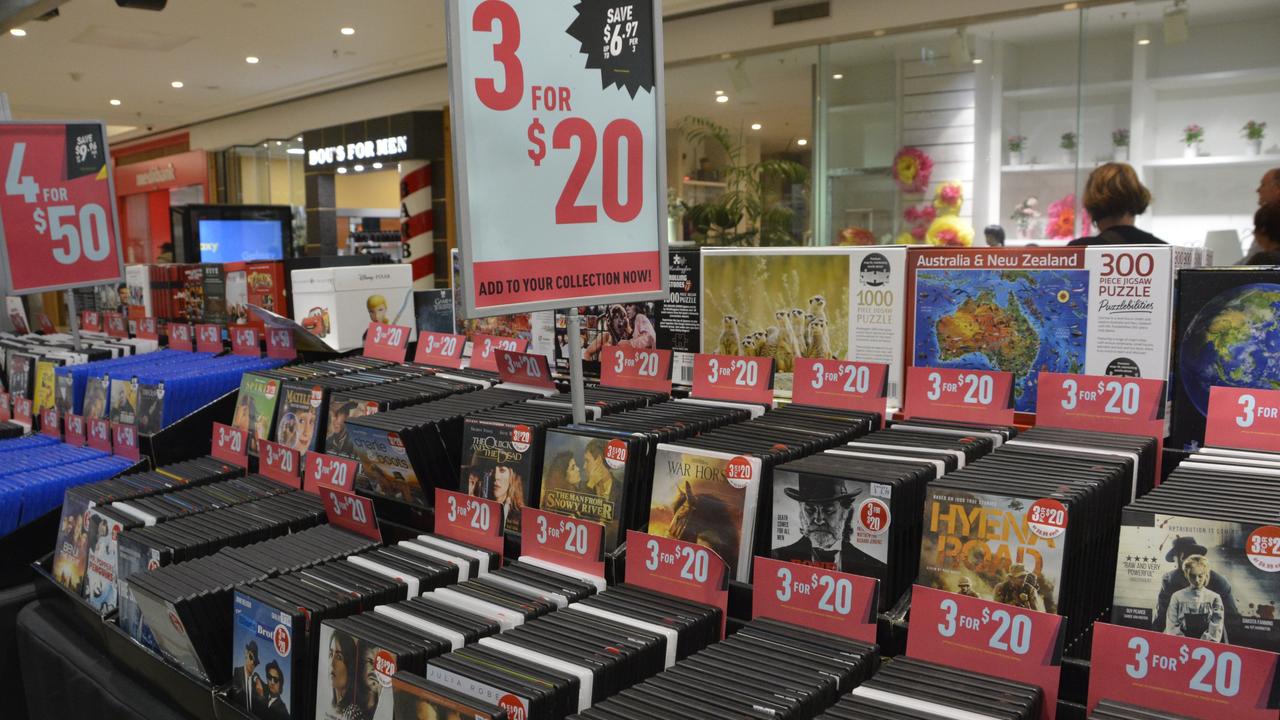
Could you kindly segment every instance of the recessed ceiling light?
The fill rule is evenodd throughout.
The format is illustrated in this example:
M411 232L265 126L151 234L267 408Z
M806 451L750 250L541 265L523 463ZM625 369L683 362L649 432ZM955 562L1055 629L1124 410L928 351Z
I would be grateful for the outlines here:
M721 96L725 95L725 91L721 90L717 90L713 93L717 96Z
M832 75L832 79L835 80L840 80L844 78L844 75L841 73L836 73Z
M720 95L716 98L716 102L721 104L729 102L730 98L726 95Z
M750 126L753 131L758 131L762 129L762 124L758 123L754 123Z
M1063 5L1063 11L1071 11L1075 10L1079 8L1079 2L1068 2Z
M276 142L275 140L275 145L278 147L282 145L283 144L282 141L277 140Z
M1141 46L1145 46L1150 44L1150 40L1149 38L1147 39L1141 39L1137 41L1137 44Z
M302 155L306 154L306 150L302 148L289 148L286 150L287 154L296 155Z
M725 53L721 53L720 58L723 59L731 59L732 57L732 53L726 52Z
M251 64L258 64L261 60L256 56L247 56L245 59L246 63Z
M971 62L975 65L979 65L983 63L983 59L981 58L977 58L975 57Z
M799 138L796 142L798 146L807 146L808 142L808 140L804 138Z
M341 35L350 36L355 34L355 29L352 27L344 27L340 29Z
M109 100L109 104L113 106L119 106L123 103L118 99L114 99L114 98Z
M348 170L344 167L339 167L336 172L339 174L346 174Z
M184 87L184 83L181 81L173 81L170 86L176 89L180 89Z
M364 166L361 164L357 164L353 166L353 168L356 172L361 172L364 170Z
M9 31L12 36L18 37L24 37L27 35L27 31L21 28L13 28Z
M372 164L372 168L375 169L382 169L384 165L380 162L375 162L373 163Z

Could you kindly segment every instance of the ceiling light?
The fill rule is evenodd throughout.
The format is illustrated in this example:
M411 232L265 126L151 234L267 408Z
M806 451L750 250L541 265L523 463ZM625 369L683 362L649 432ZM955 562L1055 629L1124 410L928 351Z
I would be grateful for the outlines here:
M109 104L113 106L119 106L123 103L118 99L114 99L114 98L109 100Z
M1063 11L1073 11L1079 8L1079 2L1068 2L1063 5Z
M341 34L346 36L350 36L355 34L355 29L351 27L344 27L340 29Z
M717 96L723 96L726 92L722 90L716 90L714 94Z
M184 87L184 83L181 81L173 81L170 86L176 89L180 89Z
M1175 0L1173 7L1164 12L1163 31L1165 45L1172 45L1186 42L1189 38L1189 12L1184 0Z
M384 165L380 162L375 162L373 163L372 164L372 168L375 169L382 169Z
M977 58L975 57L971 62L975 65L979 65L983 63L983 59L981 58Z
M246 63L251 64L258 64L261 60L255 56L247 56L245 59Z
M832 79L835 80L842 80L845 76L841 73L836 73L832 75Z
M758 123L754 123L749 127L754 131L758 131L762 129L762 124Z
M726 95L721 95L716 98L716 102L721 104L729 102L730 98Z
M723 59L731 59L732 57L732 53L726 52L720 54L720 58Z
M277 140L276 142L275 140L275 145L278 147L282 145L282 141Z
M301 148L289 148L286 150L287 154L296 155L302 155L306 154L306 150Z
M804 138L799 138L796 142L799 147L807 146L808 142L808 140Z
M364 166L361 164L357 164L353 166L353 168L356 172L361 172L364 170Z
M24 37L27 35L27 31L21 28L13 28L9 31L12 36L19 37Z
M1144 24L1139 24L1136 28L1135 34L1137 46L1146 46L1151 43L1148 25Z
M303 137L301 136L299 136L295 139L299 142L301 142L303 141Z
M343 167L338 167L336 171L339 174L346 174L347 172L347 168Z

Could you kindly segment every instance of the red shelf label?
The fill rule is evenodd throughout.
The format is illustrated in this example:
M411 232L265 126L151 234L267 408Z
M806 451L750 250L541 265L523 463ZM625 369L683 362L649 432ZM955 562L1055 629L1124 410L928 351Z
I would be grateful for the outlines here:
M85 445L86 441L86 429L84 417L73 414L67 414L64 419L65 425L64 442L76 447L81 447Z
M1118 377L1041 372L1039 375L1036 426L1103 431L1163 438L1164 432L1165 381L1161 379Z
M1273 688L1280 656L1271 652L1096 622L1093 632L1088 704L1090 712L1101 699L1130 703L1154 710L1200 718L1231 718L1235 720L1275 720L1280 706Z
M36 320L41 329L41 332L45 334L53 334L57 330L46 313L36 313Z
M1052 720L1056 712L1061 670L1061 660L1064 638L1063 617L917 585L913 588L907 655L917 659L1039 686L1044 692L1042 720Z
M330 524L369 538L381 543L382 539L372 502L369 498L363 497L332 486L321 486L320 495L324 503L327 519Z
M129 459L136 461L140 459L139 439L136 424L111 423L114 454Z
M301 465L300 454L297 450L277 443L259 439L260 474L294 489L299 489L301 485Z
M796 404L836 409L879 413L883 419L887 413L887 382L889 368L888 364L824 359L796 358L791 401Z
M190 352L194 350L193 341L193 333L192 328L189 324L181 323L170 323L167 328L168 347L173 350Z
M297 351L291 329L281 328L267 328L267 356L271 358L290 360L297 359Z
M136 324L136 336L141 339L158 340L159 336L156 320L154 317L145 317L138 320Z
M526 506L521 511L521 555L536 558L549 563L574 569L599 577L604 577L603 544L604 525L598 523L574 518Z
M876 642L876 615L878 603L878 580L851 574L756 556L754 560L753 617L769 618L872 644Z
M229 331L233 354L248 356L259 356L261 352L259 345L260 338L258 329L254 327L234 326Z
M1210 446L1274 452L1280 452L1280 390L1264 390L1215 386L1210 389L1210 396L1206 427L1205 444Z
M105 321L105 328L108 335L113 337L124 338L128 338L128 331L125 319L121 313L115 312L106 312L101 314Z
M15 398L13 401L13 414L12 421L24 426L29 430L33 429L33 411L31 398Z
M711 605L721 608L723 617L727 618L727 564L715 552L704 546L632 530L627 530L626 582L655 592ZM721 638L725 632L722 621Z
M194 326L196 335L196 350L200 352L221 353L224 349L222 338L222 330L221 326L213 324L198 324Z
M608 346L603 349L600 357L602 385L671 394L671 383L672 351L657 349L643 349L621 346Z
M503 528L504 518L502 505L495 501L437 488L435 497L434 520L434 533L443 537L451 538L495 552L502 556L504 548Z
M525 352L529 343L528 339L503 337L481 334L475 334L472 340L472 351L468 367L480 370L498 372L496 353L497 350L504 350L510 352Z
M367 357L401 363L406 360L407 348L412 332L411 327L370 322L365 335L363 355Z
M457 369L462 367L462 358L466 341L464 335L430 332L419 332L414 362L418 364Z
M110 424L108 420L101 418L90 418L87 420L88 434L88 445L92 448L103 452L112 453L112 442Z
M692 396L698 398L770 405L773 401L773 358L765 358L703 354L695 354Z
M1012 395L1013 379L1012 373L944 368L908 367L904 417L990 424L1013 424L1015 415Z
M497 370L501 382L555 390L555 383L546 356L542 355L508 351L498 348L494 352L497 362Z
M85 331L94 332L102 332L102 319L100 313L89 310L81 311L81 329Z
M212 429L212 448L211 455L215 458L234 465L248 467L248 445L247 430L239 429L220 423L214 422Z
M58 413L55 407L50 407L40 412L40 430L41 434L56 438L61 438Z
M316 452L307 452L305 460L305 467L303 489L309 492L318 493L321 486L332 486L354 493L354 484L359 471L359 465L355 460Z

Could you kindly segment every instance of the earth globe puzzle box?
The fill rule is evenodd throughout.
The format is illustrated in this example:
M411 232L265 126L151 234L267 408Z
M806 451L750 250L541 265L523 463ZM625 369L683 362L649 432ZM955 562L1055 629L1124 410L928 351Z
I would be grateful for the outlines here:
M1181 274L1175 319L1175 343L1172 420L1168 447L1193 451L1204 442L1210 387L1215 386L1280 390L1280 267L1198 268Z
M912 366L1006 371L1014 375L1014 410L1024 414L1035 412L1039 372L1168 378L1172 313L1173 280L1178 267L1196 264L1199 254L1168 246L1097 246L1040 248L911 248L908 259L907 349Z

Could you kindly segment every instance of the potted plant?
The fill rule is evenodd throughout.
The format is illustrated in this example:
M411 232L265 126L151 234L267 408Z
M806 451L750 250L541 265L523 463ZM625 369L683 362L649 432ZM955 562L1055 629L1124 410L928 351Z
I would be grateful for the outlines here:
M1262 142L1265 136L1266 123L1250 120L1242 127L1242 133L1247 140L1246 151L1246 155L1256 156L1261 154Z
M1130 132L1129 128L1119 128L1114 130L1111 135L1113 144L1113 161L1118 162L1127 162L1129 158Z
M1007 140L1007 145L1009 154L1008 165L1023 165L1022 153L1026 142L1026 137L1021 135L1010 135Z
M693 231L692 239L702 244L749 246L781 246L797 244L791 230L793 210L782 202L788 184L803 184L807 179L807 169L792 160L774 159L746 162L744 145L733 140L728 129L706 118L689 116L682 121L681 130L690 144L713 143L721 147L728 158L728 165L720 172L727 188L718 198L688 207L687 216Z
M688 210L687 204L677 196L675 188L668 188L668 242L679 242L683 240L682 233L682 219Z
M1184 158L1194 158L1198 156L1199 152L1198 144L1203 141L1204 135L1204 128L1194 123L1187 126L1183 129L1184 154Z
M1076 161L1077 140L1078 136L1075 132L1067 132L1062 134L1060 142L1060 147L1064 152L1064 162L1070 165L1074 165Z

